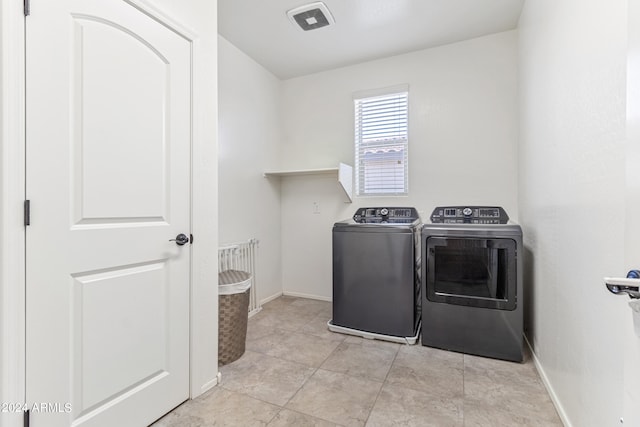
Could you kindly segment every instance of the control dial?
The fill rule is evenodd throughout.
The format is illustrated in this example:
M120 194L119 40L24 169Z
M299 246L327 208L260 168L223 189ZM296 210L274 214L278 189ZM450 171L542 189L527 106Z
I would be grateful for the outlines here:
M465 208L464 208L462 213L463 213L464 216L471 216L473 211L472 210L472 209L467 207Z
M380 210L380 214L383 216L387 216L389 212L387 208L383 208Z

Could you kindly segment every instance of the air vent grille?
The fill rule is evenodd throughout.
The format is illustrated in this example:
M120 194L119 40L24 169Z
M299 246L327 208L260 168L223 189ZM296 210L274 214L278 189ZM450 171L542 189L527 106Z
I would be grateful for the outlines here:
M335 22L329 10L323 2L316 2L287 11L287 15L290 20L300 28L305 31L321 28L332 24Z

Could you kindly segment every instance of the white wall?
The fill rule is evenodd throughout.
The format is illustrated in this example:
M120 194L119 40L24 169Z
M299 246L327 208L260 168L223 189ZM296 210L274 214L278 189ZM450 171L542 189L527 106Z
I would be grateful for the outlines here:
M622 314L618 300L607 292L602 283L603 276L624 275L624 178L626 27L626 0L537 0L526 2L519 24L520 139L519 148L519 209L526 250L526 274L528 335L543 373L559 406L566 424L583 427L619 425L623 392L622 369L624 353L618 327Z
M257 295L259 300L281 294L280 245L281 236L280 221L280 183L264 177L262 172L274 169L277 162L279 144L281 140L280 98L281 84L277 78L222 37L219 37L219 226L221 246L256 238L260 241L258 262Z
M337 166L339 160L352 165L354 157L352 96L354 92L409 83L409 197L358 198L351 204L345 204L345 197L332 177L318 176L282 178L282 258L283 288L285 293L330 299L332 293L331 268L331 229L334 222L350 217L359 206L416 206L425 222L436 205L457 204L502 205L514 220L518 217L517 194L517 35L514 30L449 45L283 81L283 111L284 137L281 154L283 169L305 169ZM313 202L320 204L320 214L313 213Z

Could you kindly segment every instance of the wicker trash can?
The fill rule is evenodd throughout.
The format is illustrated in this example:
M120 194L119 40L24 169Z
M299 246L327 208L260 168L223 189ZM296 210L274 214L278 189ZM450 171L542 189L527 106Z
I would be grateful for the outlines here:
M226 270L219 273L218 285L219 295L219 315L218 362L220 366L233 362L242 356L245 351L250 287L251 283L251 275L247 272L235 270Z

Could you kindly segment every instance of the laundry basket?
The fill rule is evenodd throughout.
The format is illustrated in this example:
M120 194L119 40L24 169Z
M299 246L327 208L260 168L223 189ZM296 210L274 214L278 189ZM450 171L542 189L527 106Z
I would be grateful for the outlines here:
M251 284L251 275L247 272L235 270L226 270L219 273L218 283L219 295L219 315L218 362L220 366L233 362L242 356L245 351L250 288Z

